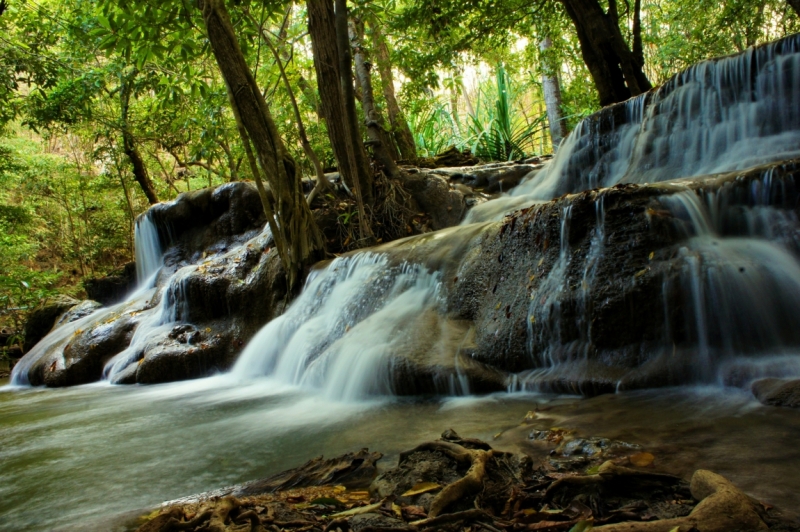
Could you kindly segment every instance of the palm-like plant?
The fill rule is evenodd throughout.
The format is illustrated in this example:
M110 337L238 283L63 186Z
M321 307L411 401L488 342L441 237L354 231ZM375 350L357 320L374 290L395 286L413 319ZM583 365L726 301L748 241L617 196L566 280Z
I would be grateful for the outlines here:
M474 113L469 115L468 128L469 136L468 144L474 154L484 160L505 161L519 159L533 153L535 149L534 137L545 125L545 114L531 121L513 110L517 95L502 64L496 70L496 85L488 90L481 88ZM493 106L488 104L494 98Z

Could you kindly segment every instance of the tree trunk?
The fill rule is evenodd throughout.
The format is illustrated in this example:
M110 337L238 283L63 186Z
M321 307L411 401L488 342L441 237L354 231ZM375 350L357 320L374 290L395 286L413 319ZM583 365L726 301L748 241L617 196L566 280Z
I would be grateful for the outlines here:
M274 200L274 213L277 220L273 235L285 269L290 288L294 286L303 267L324 257L324 244L321 233L312 216L296 174L296 168L280 137L268 107L246 62L235 34L223 0L201 0L200 5L210 45L228 89L231 104L253 146L262 170L270 185ZM270 208L268 199L264 207L268 212ZM267 196L262 193L262 202Z
M350 41L354 54L356 77L361 88L362 107L365 117L365 123L370 144L377 162L382 166L389 177L395 178L400 174L395 163L395 158L391 156L386 140L386 133L383 126L383 119L374 101L374 93L371 80L371 65L367 60L365 52L362 46L363 26L359 21L352 21L350 25Z
M339 64L339 74L344 113L344 121L347 140L348 157L351 167L362 168L366 161L365 154L359 133L353 84L352 57L350 47L348 24L347 0L335 0L335 25ZM365 174L358 176L362 178L353 182L357 199L367 204L372 205L372 174L370 170ZM364 215L364 225L367 219Z
M132 92L131 79L136 74L132 74L128 79L123 79L120 91L121 117L121 121L123 144L123 150L125 154L129 159L132 165L133 174L135 179L143 191L149 203L153 205L159 202L156 191L150 178L146 166L136 145L135 140L129 128L128 121L128 117L130 97Z
M349 135L345 127L345 111L339 72L339 55L336 37L335 18L332 0L307 0L307 5L311 42L322 115L326 123L328 134L336 161L343 180L353 188L354 176L360 175L360 181L366 181L371 172L361 141L354 147L363 154L360 166L351 167L348 156Z
M787 0L787 2L794 11L796 15L800 16L800 0Z
M315 169L316 181L316 185L308 197L307 201L310 204L316 195L324 188L330 188L330 184L325 175L321 162L310 144L295 95L287 75L278 50L269 38L263 28L259 26L253 17L248 15L249 21L259 28L259 32L263 41L269 48L278 67L294 113L299 135L303 149L306 155L311 161ZM286 17L288 21L289 12Z
M547 52L552 46L551 38L547 37L540 42L540 49L543 55L542 62L543 66L542 73L542 82L544 97L551 136L551 141L553 152L555 152L563 139L566 135L566 127L561 110L562 100L560 85L558 74L558 70L548 63Z
M599 95L600 104L604 106L622 101L647 91L652 87L635 56L626 43L619 28L615 0L609 1L609 12L605 14L598 0L560 0L576 28L584 60L591 74Z
M374 49L381 79L382 88L392 132L402 159L412 160L417 158L416 146L407 121L401 110L396 98L389 50L378 24L373 18L370 22L370 30Z

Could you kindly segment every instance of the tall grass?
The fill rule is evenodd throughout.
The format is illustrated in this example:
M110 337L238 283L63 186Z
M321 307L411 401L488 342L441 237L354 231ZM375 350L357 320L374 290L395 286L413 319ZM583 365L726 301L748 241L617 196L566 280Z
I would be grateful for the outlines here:
M536 153L535 137L543 135L546 124L546 113L535 114L531 120L518 109L527 93L514 86L502 64L496 68L495 80L479 85L473 109L467 116L464 135L459 130L457 117L453 116L451 106L437 99L421 103L410 112L410 124L420 156L432 156L452 146L462 149L469 148L473 154L485 161L508 161L523 158Z

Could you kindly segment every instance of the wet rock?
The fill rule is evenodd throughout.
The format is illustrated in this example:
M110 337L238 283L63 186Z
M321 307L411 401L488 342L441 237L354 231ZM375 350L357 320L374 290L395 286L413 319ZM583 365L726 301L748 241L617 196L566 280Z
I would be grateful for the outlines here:
M103 306L100 302L91 300L84 300L70 309L59 317L55 325L56 327L76 321L92 313Z
M760 402L766 405L800 408L800 380L796 379L787 379L767 378L753 382L751 388L753 394Z
M254 185L247 182L232 182L213 188L207 188L181 194L176 200L155 205L148 211L157 225L163 249L169 249L165 256L165 265L172 266L187 262L199 262L205 255L209 255L227 250L252 238L261 231L266 222L258 193Z
M451 187L448 181L444 178L430 173L410 175L404 183L405 188L409 190L416 201L424 212L428 213L432 219L432 228L436 230L457 225L461 222L466 211L466 202L462 192Z
M475 332L472 359L507 372L527 372L520 377L532 387L545 391L594 395L624 389L652 387L683 383L697 378L696 360L697 330L691 314L695 304L686 286L687 268L681 252L688 234L665 204L674 194L721 190L730 205L750 202L750 190L758 189L771 174L780 181L786 196L775 199L775 209L786 209L794 216L800 172L795 161L729 174L656 185L623 185L569 195L519 211L470 240L470 251L444 273L449 316L470 322ZM710 357L724 358L726 336L717 327L708 334ZM796 329L778 321L782 342L800 345Z
M135 326L134 320L127 314L116 319L96 324L84 331L76 330L64 348L63 353L53 352L39 361L29 374L31 385L44 385L52 387L70 386L95 382L101 379L103 367L113 356L128 346Z
M164 338L154 338L141 355L140 359L130 366L136 368L134 376L129 373L120 376L116 383L129 383L152 384L177 381L207 376L224 371L232 365L235 359L235 352L225 347L231 343L230 333L223 328L220 333L209 327L201 333L193 327L187 331L179 334L173 340L172 332Z
M99 278L90 278L83 281L83 285L89 298L100 303L105 306L108 306L120 302L135 289L137 283L136 274L136 266L134 262L129 262L121 269L107 276Z
M30 313L24 329L24 333L25 339L22 351L27 352L49 332L63 314L81 302L68 296L59 295L47 299L43 301Z

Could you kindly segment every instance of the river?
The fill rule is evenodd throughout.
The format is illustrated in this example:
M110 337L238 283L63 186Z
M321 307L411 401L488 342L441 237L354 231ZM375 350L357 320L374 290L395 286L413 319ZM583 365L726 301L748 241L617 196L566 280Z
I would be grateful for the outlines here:
M125 530L124 522L167 500L266 476L298 465L317 455L332 456L366 447L385 453L383 467L395 461L398 452L430 439L450 427L464 436L483 438L504 450L524 450L543 458L546 451L527 441L529 430L555 427L574 428L579 435L612 437L639 444L655 455L658 468L689 477L696 468L709 468L728 477L749 494L775 505L792 508L800 501L800 477L786 473L800 470L800 417L790 410L762 406L742 391L718 388L681 388L623 393L587 399L526 394L504 394L446 399L407 399L391 398L353 402L332 401L319 393L266 379L238 381L228 375L206 379L146 387L99 384L63 389L22 389L5 386L0 392L0 519L5 530ZM520 425L527 412L539 408L538 418L528 425Z

